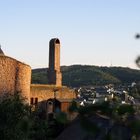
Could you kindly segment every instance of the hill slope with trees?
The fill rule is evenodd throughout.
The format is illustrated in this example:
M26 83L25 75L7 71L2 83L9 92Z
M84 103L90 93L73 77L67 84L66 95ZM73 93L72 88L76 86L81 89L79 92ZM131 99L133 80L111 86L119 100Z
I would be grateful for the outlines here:
M126 68L122 67L104 67L85 65L73 65L69 66L62 66L61 69L63 77L63 85L69 86L72 87L84 86L91 85L103 85L112 83L113 84L128 84L134 82L139 82L140 80L140 71L135 69ZM32 72L32 83L46 84L48 83L47 76L47 68L41 68L37 69L33 69Z

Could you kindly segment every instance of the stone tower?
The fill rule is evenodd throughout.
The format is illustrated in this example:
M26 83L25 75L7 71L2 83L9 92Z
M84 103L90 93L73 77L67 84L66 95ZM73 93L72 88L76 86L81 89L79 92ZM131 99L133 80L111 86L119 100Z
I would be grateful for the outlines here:
M50 40L49 45L49 62L48 77L48 83L52 85L55 85L59 87L60 86L62 86L62 75L60 69L60 43L59 39L55 38L54 38Z

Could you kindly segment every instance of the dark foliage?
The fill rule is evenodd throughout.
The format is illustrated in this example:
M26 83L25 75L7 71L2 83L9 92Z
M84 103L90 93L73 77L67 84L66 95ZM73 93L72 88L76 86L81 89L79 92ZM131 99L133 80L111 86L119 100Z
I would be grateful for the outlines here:
M0 99L0 140L51 140L57 137L60 133L65 127L66 124L68 123L66 115L63 113L58 114L56 117L56 119L54 119L48 122L46 118L41 116L40 115L38 108L33 112L31 112L30 106L26 105L24 101L25 101L21 96L20 98L20 94L16 93L18 94L12 95L6 94L8 95Z
M30 82L37 84L37 83L42 84L46 84L47 82L47 69L45 68L40 69L32 70L32 79L31 77L32 81Z
M125 84L129 84L135 81L135 82L139 82L140 80L140 71L138 70L128 68L116 67L100 67L96 66L80 65L73 65L71 66L62 66L61 69L63 75L62 80L63 78L63 85L65 85L71 87L76 87L90 85L103 85L112 83L113 84L118 84L122 83ZM47 69L43 68L44 69L36 69L32 71L32 83L39 83L46 84L47 82Z
M0 139L3 140L13 140L26 139L26 138L28 134L29 122L28 124L29 114L29 107L23 104L22 101L23 101L18 94L14 95L8 95L3 98L4 99L0 101Z

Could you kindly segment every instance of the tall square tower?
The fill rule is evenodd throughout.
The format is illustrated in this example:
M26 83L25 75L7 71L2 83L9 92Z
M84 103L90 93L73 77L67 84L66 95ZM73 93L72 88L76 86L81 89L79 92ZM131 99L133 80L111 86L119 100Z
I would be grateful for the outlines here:
M62 86L62 76L60 68L60 43L59 39L55 38L54 38L50 40L49 45L49 62L48 77L48 83L54 85L58 86Z

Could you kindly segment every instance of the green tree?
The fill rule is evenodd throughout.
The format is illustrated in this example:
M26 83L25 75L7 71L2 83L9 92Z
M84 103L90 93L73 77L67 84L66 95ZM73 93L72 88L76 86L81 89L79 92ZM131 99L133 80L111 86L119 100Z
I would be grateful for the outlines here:
M30 124L28 120L29 118L29 106L24 104L23 103L23 98L20 97L19 94L11 95L6 94L8 95L4 97L3 97L0 102L0 139L5 140L12 140L27 139L29 131L29 126Z

